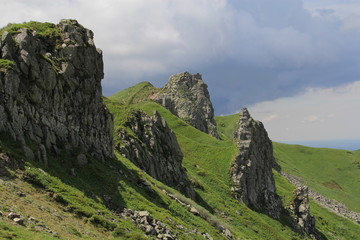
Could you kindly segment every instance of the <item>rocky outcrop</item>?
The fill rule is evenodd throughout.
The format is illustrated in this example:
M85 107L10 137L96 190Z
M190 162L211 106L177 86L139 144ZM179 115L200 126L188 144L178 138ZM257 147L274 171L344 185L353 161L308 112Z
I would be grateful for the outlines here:
M175 115L181 118L197 129L219 139L219 136L217 132L216 123L214 119L214 112L207 87L208 86L204 83L200 74L191 75L187 72L182 73L171 76L168 82L157 96L154 96L154 100L162 105Z
M280 198L276 193L275 185L272 171L272 167L274 163L273 151L272 144L262 123L253 119L246 108L245 108L240 111L240 118L237 129L234 133L234 137L237 142L239 152L234 161L231 170L231 175L233 183L232 192L234 197L252 208L266 213L274 218L279 218L282 207Z
M279 173L283 176L292 184L299 188L303 187L308 189L308 195L317 203L323 207L335 213L340 216L348 219L358 224L360 224L360 213L356 212L353 211L347 208L346 206L339 202L334 199L330 199L314 191L307 186L302 183L301 182L299 177L296 177L290 174L280 171Z
M311 235L316 234L315 223L315 218L310 215L310 210L308 192L308 188L306 187L298 187L294 192L294 199L291 204L290 207L291 216L292 216L295 229L296 229L301 232L304 232Z
M0 71L0 131L23 143L25 155L30 158L36 157L46 162L46 155L49 151L57 153L61 150L77 149L101 159L112 155L112 117L106 108L102 100L101 80L104 76L102 54L101 50L97 49L94 44L92 31L83 27L74 20L62 20L58 25L44 24L47 32L41 34L30 28L21 28L12 32L4 31L1 36L0 47L1 58L13 61L13 66L4 71ZM25 144L29 139L40 146L38 152L34 152Z
M137 211L125 208L124 208L120 214L119 215L124 218L127 219L131 219L137 226L140 229L146 233L146 235L152 236L152 239L157 240L176 240L178 239L171 229L168 228L165 224L158 220L152 217L149 212L145 211Z
M124 128L118 130L118 138L120 141L115 148L125 157L132 161L137 166L145 171L150 175L160 181L179 190L187 196L193 198L196 196L188 178L186 171L182 166L183 155L175 135L168 126L164 118L162 118L158 112L155 110L153 116L149 116L141 111L134 111L125 124L126 129Z

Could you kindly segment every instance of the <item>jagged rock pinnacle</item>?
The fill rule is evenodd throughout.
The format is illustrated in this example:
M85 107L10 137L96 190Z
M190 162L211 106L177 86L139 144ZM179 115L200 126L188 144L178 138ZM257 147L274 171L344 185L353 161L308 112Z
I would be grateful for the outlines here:
M176 136L168 126L164 118L155 110L153 116L149 116L141 111L134 111L124 126L128 127L131 130L133 134L129 134L125 129L120 129L118 132L118 138L121 142L116 146L116 150L120 152L125 157L132 161L137 166L147 172L148 174L162 182L177 189L189 197L195 199L195 193L192 187L185 170L182 166L183 155L177 140Z
M238 127L234 133L234 137L237 142L239 152L234 161L232 166L231 173L233 184L232 191L235 198L243 202L254 209L265 212L273 218L278 218L282 209L280 197L276 194L275 183L273 178L272 169L274 162L272 144L262 123L253 119L246 108L243 108L240 112Z
M162 105L175 115L181 118L194 127L201 131L209 134L214 137L219 138L219 136L217 132L216 123L214 119L214 112L207 86L202 79L201 75L199 74L192 75L187 72L182 73L171 76L168 82L163 88L161 92L154 100Z
M314 235L316 239L321 239L317 234L315 227L315 218L310 215L310 210L308 192L308 187L298 187L294 192L294 198L290 206L290 210L293 220L293 224L295 228L296 229L301 232L304 232L311 235Z

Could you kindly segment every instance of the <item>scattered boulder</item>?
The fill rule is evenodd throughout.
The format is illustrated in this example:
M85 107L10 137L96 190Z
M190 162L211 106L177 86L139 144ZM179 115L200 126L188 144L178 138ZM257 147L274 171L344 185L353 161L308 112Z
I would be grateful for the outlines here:
M189 212L197 216L201 215L199 213L199 212L195 207L191 206L189 209Z
M280 197L276 193L275 184L272 171L272 167L275 161L273 155L273 151L272 144L262 123L253 119L246 108L243 108L240 112L240 117L237 128L234 133L234 137L237 142L239 151L232 165L231 171L231 175L233 183L232 192L235 198L243 202L250 207L263 212L274 218L279 218L281 212L282 206Z
M21 225L24 225L24 220L20 218L14 218L12 219L14 223Z
M177 140L176 136L168 126L164 118L155 110L152 117L139 110L133 112L125 124L126 128L130 129L133 133L129 133L127 129L123 128L118 130L118 138L120 141L115 148L125 157L132 161L137 166L145 171L151 176L168 185L175 188L190 198L195 198L195 192L187 175L186 171L182 166L183 155Z
M152 217L148 211L137 211L125 208L124 208L119 215L124 218L131 219L137 226L140 229L150 236L153 236L155 240L178 240L177 236L173 233L171 229L167 228L165 224L158 220Z
M216 123L214 119L214 112L207 86L203 81L201 75L199 74L192 75L187 72L172 75L168 82L162 89L160 93L153 97L154 100L165 107L175 115L179 117L197 129L214 137L219 138L219 136L217 132Z
M13 212L10 212L7 216L8 218L13 220L13 219L22 217L19 215L21 214L17 214Z
M213 240L213 239L209 233L205 232L203 233L202 234L202 235L205 239L209 240Z

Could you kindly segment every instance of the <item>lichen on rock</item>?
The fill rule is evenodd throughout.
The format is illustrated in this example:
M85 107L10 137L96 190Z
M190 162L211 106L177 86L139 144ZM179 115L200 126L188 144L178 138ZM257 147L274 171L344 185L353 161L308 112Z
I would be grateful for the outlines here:
M280 197L276 194L276 190L272 170L274 162L272 143L268 136L266 131L262 123L253 119L246 108L243 108L240 112L240 117L237 128L234 133L234 137L237 142L239 152L235 158L231 170L231 175L233 183L232 190L234 198L238 199L256 210L264 212L274 218L279 218L282 207Z
M214 117L214 111L207 88L207 86L202 79L200 74L191 75L189 72L172 75L169 80L158 95L154 97L154 100L162 105L174 114L184 120L197 129L214 137L219 138Z
M30 148L26 147L26 141L30 140L45 148L38 149L41 155L51 152L57 153L61 150L81 149L88 154L103 159L112 155L112 117L102 101L101 79L103 78L103 63L101 50L97 49L94 44L92 31L83 27L75 20L62 20L59 24L41 25L41 23L35 26L42 30L38 33L31 24L16 25L16 27L9 26L3 30L0 43L0 58L13 62L14 66L0 73L0 131L10 136L15 140L22 142L28 156L32 156ZM49 26L51 31L47 31L43 26Z

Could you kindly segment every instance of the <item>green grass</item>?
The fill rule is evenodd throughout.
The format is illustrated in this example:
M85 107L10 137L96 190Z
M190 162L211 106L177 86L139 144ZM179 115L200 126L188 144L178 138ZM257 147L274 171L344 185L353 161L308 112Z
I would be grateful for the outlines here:
M37 32L40 36L52 38L61 36L60 35L60 29L57 28L55 24L46 22L44 23L35 21L31 21L29 22L25 22L21 24L17 24L11 23L4 27L0 29L0 37L5 30L11 34L14 34L18 32L22 28L26 28Z
M145 82L104 99L109 110L114 114L115 130L122 127L133 110L140 109L150 115L156 110L162 115L176 135L184 156L183 163L197 193L196 202L183 196L177 191L154 179L138 168L133 163L116 152L115 159L107 159L104 163L88 156L89 163L83 166L76 165L76 153L64 152L57 156L49 155L49 167L38 162L27 161L23 169L8 169L9 173L25 186L30 185L26 201L36 202L35 194L39 191L43 203L51 204L68 217L59 223L65 225L58 232L65 239L149 239L128 220L124 220L113 214L106 205L104 195L110 196L114 207L124 207L136 210L147 210L155 218L164 223L178 235L179 239L205 239L200 235L192 232L195 228L200 232L207 232L215 239L226 239L215 227L220 224L231 230L235 239L284 239L310 239L293 231L285 214L279 222L261 213L253 211L233 198L230 191L231 183L229 169L238 149L232 140L232 132L238 116L216 117L223 140L216 139L192 127L155 102L148 100L141 100L157 91L152 86ZM311 202L311 213L316 216L318 229L329 239L356 239L360 234L360 226L335 215ZM299 153L298 147L290 151L287 145L274 144L281 167L299 171L306 167L294 161L295 157L309 157L309 153ZM294 186L278 173L274 172L278 195L282 196L284 206L289 205L293 195ZM13 239L27 239L31 231L23 227L7 226L10 224L0 222L0 239L13 235ZM23 159L21 148L19 144L10 140L4 136L0 136L0 152L7 152L15 159ZM164 189L182 201L197 208L201 216L192 215L186 208L166 195ZM0 210L4 211L3 207L9 209L16 206L5 200L17 191L13 191L4 196L0 195L0 202L6 202L5 206L0 206ZM344 189L343 182L337 179L330 179L323 184L327 188L337 186L335 182ZM28 203L23 211L36 214L36 204ZM150 184L150 190L139 184L141 178ZM40 239L51 239L52 236L38 234ZM360 152L352 152L354 162ZM71 168L75 169L76 177L70 174ZM28 144L36 152L37 146L33 144ZM186 230L179 230L176 225L182 225ZM6 188L0 184L0 190L2 194ZM324 166L319 163L312 166L318 168ZM91 230L91 234L84 230L85 226ZM49 220L51 216L44 216L43 220ZM76 226L73 222L78 222L81 227ZM51 198L48 193L54 193ZM20 205L16 209L23 209ZM38 235L34 234L34 240Z
M343 239L358 239L358 236L360 236L360 228L357 224L338 216L315 203L311 198L310 201L310 209L311 215L315 216L316 220L316 228L328 239L338 240ZM289 205L293 196L293 192L296 188L291 184L281 175L274 171L274 177L276 184L278 194L284 198L285 205Z
M236 128L237 123L239 119L239 114L232 114L234 115L222 116L215 116L215 121L216 119L218 131L222 138L227 138L232 139L233 137L233 133Z
M314 148L297 145L291 145L279 143L273 143L274 147L274 154L277 161L283 171L301 178L301 181L315 191L331 199L335 199L341 202L349 208L355 211L360 212L360 207L359 203L360 195L360 190L359 186L360 182L360 171L359 167L360 161L360 152L356 151L350 151L333 149L319 148Z
M21 239L46 240L50 239L48 240L58 239L58 238L50 236L49 234L45 234L40 232L32 231L23 227L19 226L16 226L7 222L1 220L1 217L0 219L0 239L6 240Z
M112 101L116 101L118 103L127 105L139 102L146 100L149 96L150 95L155 93L159 91L158 89L153 86L150 82L141 82L131 87L117 93L116 93L108 98L112 100Z
M15 65L15 63L13 61L5 59L0 59L0 72L5 72L9 69L12 69Z
M314 148L297 145L292 145L273 142L274 151L274 155L283 172L285 172L301 178L303 183L307 185L315 191L331 199L335 199L347 206L349 208L358 212L360 211L360 205L358 204L360 197L360 188L358 187L360 183L360 151L350 151L333 149L319 148ZM238 118L238 114L226 116L217 116L216 120L218 124L218 131L227 137L231 137L236 125Z

